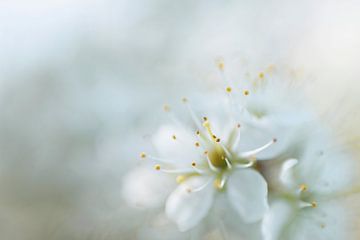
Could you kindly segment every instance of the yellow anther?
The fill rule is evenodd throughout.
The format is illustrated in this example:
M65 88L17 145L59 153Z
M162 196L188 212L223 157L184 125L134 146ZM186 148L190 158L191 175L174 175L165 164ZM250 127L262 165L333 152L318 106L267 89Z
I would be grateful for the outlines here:
M176 177L176 182L179 184L183 183L186 179L187 178L183 175L180 175Z
M220 178L216 178L213 183L213 185L217 190L221 190L223 186L222 185L221 179Z
M220 138L217 138L216 141L218 143L221 141Z
M184 98L183 96L182 101L184 103L188 102L188 100L185 96Z
M206 121L209 119L207 117L203 117L203 120Z
M301 184L299 187L300 191L303 192L307 191L308 187L306 184Z
M176 135L172 135L172 139L175 140L177 139Z
M163 106L163 110L166 112L170 112L171 109L169 105L166 104Z
M157 163L154 167L155 170L159 171L161 168L162 167L158 164Z
M200 143L199 142L195 142L195 146L198 147L200 146Z
M232 88L230 87L226 87L226 92L231 93L232 92Z
M145 152L141 152L140 155L141 158L146 158L146 153Z
M244 90L243 94L246 96L248 96L250 94L249 90Z
M193 168L194 167L197 165L196 162L193 161L191 164Z
M222 71L223 71L225 66L224 61L222 58L218 58L218 60L217 58L215 62L217 67L217 68Z
M196 135L200 135L200 131L198 129L196 132Z
M258 76L259 76L260 79L264 79L265 76L263 72L260 72Z
M311 206L312 208L316 208L318 205L316 201L312 201L314 202L311 202Z

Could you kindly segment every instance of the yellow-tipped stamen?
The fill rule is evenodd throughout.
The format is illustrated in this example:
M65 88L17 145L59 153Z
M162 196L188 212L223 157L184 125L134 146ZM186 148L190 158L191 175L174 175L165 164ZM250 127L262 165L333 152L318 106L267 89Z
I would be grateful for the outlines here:
M197 163L196 165L196 162L193 161L191 164L192 167L196 167Z
M304 192L308 190L308 186L305 184L301 184L299 187L299 191L302 192Z
M240 143L241 136L241 132L240 129L241 125L238 123L236 126L235 132L236 130L236 136L235 140L232 145L231 149L233 150L237 148Z
M154 167L155 170L160 171L161 170L161 166L158 164L157 163Z
M200 135L200 131L198 129L195 133L197 133L195 134L199 136Z
M224 60L221 58L219 58L215 60L215 63L217 67L220 71L223 71L225 67Z
M263 72L260 72L258 75L258 76L260 79L264 79L265 76Z
M232 92L232 88L230 87L226 87L226 92L231 93Z
M173 135L172 136L173 141L174 140L178 139L177 138L175 134Z
M200 143L199 142L195 142L195 146L198 147L200 147Z
M269 142L262 146L256 149L240 154L240 157L245 158L250 157L248 156L253 156L266 149L272 145L277 142L277 139L275 138L273 139Z
M146 153L145 152L141 152L140 155L140 157L144 159L145 157L146 159Z
M201 126L201 124L199 120L191 106L190 107L189 100L185 97L181 99L183 100L182 101L186 106L191 118L197 127L200 128Z
M244 90L243 93L246 97L247 96L250 94L249 90Z
M163 110L166 112L170 112L171 110L170 106L168 104L164 104L163 106Z
M313 201L312 203L311 201L311 206L312 208L316 208L318 205L319 204L315 201Z

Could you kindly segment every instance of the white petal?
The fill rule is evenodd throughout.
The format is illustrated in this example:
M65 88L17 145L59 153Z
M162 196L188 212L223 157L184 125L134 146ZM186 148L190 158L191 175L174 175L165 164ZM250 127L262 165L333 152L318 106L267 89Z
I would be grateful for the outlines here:
M291 188L295 187L296 183L295 184L294 169L292 168L298 164L298 160L296 159L289 159L284 162L281 168L280 177L281 182L287 187L290 189Z
M267 194L267 185L264 179L259 173L254 170L250 169L242 169L232 174L229 179L227 187L227 195L230 202L244 220L246 222L254 222L260 220L268 209Z
M170 192L174 185L174 180L169 177L171 176L156 171L151 167L146 165L135 169L125 176L122 190L122 194L124 198L128 204L134 207L142 207L147 208L158 207L165 201L166 197Z
M293 208L290 203L284 200L279 200L271 204L270 209L265 215L263 219L261 228L264 240L276 240L283 239L282 237L286 230L286 224L290 223L291 217L296 213L296 209Z
M199 148L195 146L196 138L195 132L192 134L184 129L179 127L169 126L162 126L154 136L153 139L154 144L161 158L166 160L177 165L182 166L180 165L190 166L191 162L198 160L201 152ZM176 140L172 139L173 135L176 135Z
M180 185L168 198L166 204L166 212L167 216L177 224L180 231L186 231L192 228L198 224L207 214L212 205L214 196L215 189L212 185L211 179L204 177L193 177L188 180ZM205 188L200 191L194 192L189 192L188 189L193 189L198 188L207 183L209 183Z

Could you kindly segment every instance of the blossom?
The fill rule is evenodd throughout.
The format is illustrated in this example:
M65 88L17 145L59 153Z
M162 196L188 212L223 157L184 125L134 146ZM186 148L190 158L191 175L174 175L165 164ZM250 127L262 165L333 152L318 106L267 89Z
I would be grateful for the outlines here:
M259 73L253 78L248 78L245 73L242 83L238 85L235 81L229 81L225 74L223 62L219 61L218 66L223 81L226 85L223 92L226 96L218 95L208 95L205 101L193 101L199 105L203 105L199 110L195 111L187 98L181 99L185 105L191 120L187 122L176 117L169 106L165 104L164 109L169 115L173 123L164 125L159 130L152 138L154 146L157 152L157 156L143 152L140 156L145 159L149 159L155 171L161 172L173 177L179 185L175 188L165 180L154 180L154 174L141 174L131 173L126 178L123 190L125 198L132 203L136 202L144 206L158 206L162 198L166 198L165 211L169 219L173 220L181 231L186 231L194 227L207 216L213 205L214 199L219 195L224 194L227 200L225 204L233 208L246 223L260 221L268 209L268 185L262 174L262 162L274 159L278 156L287 152L290 147L300 136L304 135L302 128L312 117L302 106L300 95L295 95L290 90L292 85L282 79L282 75L275 75L273 67ZM296 103L298 108L293 108Z
M312 137L306 145L306 149L299 155L298 159L293 158L285 161L282 165L279 177L282 186L273 192L273 197L270 206L270 210L266 213L262 223L262 230L265 240L292 239L318 239L322 240L333 239L350 239L348 222L350 222L348 211L344 203L345 197L354 192L356 183L353 168L352 158L337 148L329 134L319 126L316 126L317 132Z

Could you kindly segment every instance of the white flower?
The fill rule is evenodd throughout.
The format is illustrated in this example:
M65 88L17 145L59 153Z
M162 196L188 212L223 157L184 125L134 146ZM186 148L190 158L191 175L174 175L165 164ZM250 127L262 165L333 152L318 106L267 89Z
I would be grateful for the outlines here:
M217 195L224 194L229 204L241 217L245 223L255 222L261 220L268 209L268 186L262 175L262 162L273 159L286 152L289 147L300 135L301 125L307 122L311 117L302 107L301 100L289 90L289 85L278 76L272 75L269 70L259 73L256 77L243 80L241 84L226 80L223 63L219 62L220 73L227 83L225 88L226 98L219 96L207 96L206 101L194 101L194 104L204 104L199 108L203 111L194 111L185 97L183 100L192 121L189 123L174 116L169 106L164 106L174 124L162 126L153 138L153 143L157 151L157 157L142 152L141 157L149 159L154 165L154 169L174 177L179 185L175 189L164 186L169 184L165 181L152 181L155 177L151 174L143 174L131 173L125 179L124 196L130 203L136 201L141 206L159 205L161 196L171 193L166 200L166 215L176 223L181 231L186 231L197 225L209 212ZM151 189L158 191L162 186L164 190L158 194L151 194ZM292 104L297 104L295 110ZM136 193L143 190L142 194Z
M262 226L262 230L265 240L271 240L292 239L296 240L309 239L329 240L334 239L349 239L347 224L350 220L346 207L342 202L346 196L352 192L352 188L355 184L354 177L352 169L351 158L337 149L329 140L331 137L317 126L318 132L307 144L307 149L299 157L299 159L289 159L283 163L280 174L280 180L283 186L279 192L275 195L270 208L263 220Z

